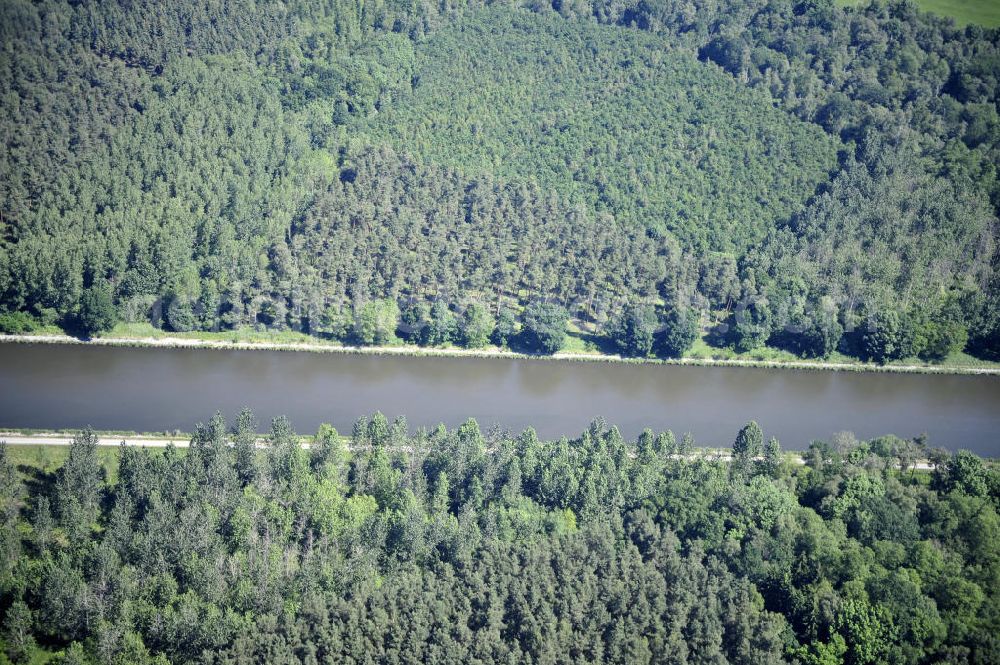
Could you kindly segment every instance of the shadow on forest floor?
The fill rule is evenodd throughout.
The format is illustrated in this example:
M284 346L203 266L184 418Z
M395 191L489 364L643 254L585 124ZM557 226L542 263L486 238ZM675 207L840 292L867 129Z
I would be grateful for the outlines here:
M620 350L613 340L607 336L583 331L571 331L567 333L567 337L578 339L582 341L586 350L594 350L604 354L613 355L618 355Z
M34 497L42 496L53 497L54 493L57 476L55 472L47 472L35 466L27 464L19 464L16 468L22 477L22 481L29 496Z

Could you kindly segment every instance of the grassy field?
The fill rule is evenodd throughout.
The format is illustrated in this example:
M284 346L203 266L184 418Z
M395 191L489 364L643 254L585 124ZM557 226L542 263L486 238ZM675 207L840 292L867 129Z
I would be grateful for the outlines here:
M37 646L27 661L17 661L20 663L26 663L26 665L45 665L51 662L58 656L64 655L63 651L56 652L47 650ZM0 665L7 665L11 663L4 652L6 651L6 642L0 639Z
M1000 0L914 0L922 10L953 18L958 25L976 24L987 27L1000 27ZM856 0L837 0L837 4L844 6L859 6L868 0L861 2Z
M64 445L7 445L7 456L19 471L24 482L44 482L45 476L52 480L52 475L60 468L67 458L70 448ZM117 477L119 458L118 446L98 446L97 453L108 478L112 483Z

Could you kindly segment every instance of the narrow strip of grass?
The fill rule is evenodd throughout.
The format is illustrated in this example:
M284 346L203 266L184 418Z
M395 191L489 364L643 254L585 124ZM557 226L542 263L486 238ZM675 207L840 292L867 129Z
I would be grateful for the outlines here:
M1000 3L995 0L914 0L921 10L952 18L960 26L975 24L990 28L995 27L1000 27ZM835 0L837 5L858 7L867 4L868 0Z
M18 470L23 481L27 483L37 479L39 475L54 474L65 462L69 454L70 447L66 445L52 445L33 444L29 445L7 445L7 456ZM117 478L119 466L118 448L114 446L99 446L97 450L97 455L109 481L114 483Z

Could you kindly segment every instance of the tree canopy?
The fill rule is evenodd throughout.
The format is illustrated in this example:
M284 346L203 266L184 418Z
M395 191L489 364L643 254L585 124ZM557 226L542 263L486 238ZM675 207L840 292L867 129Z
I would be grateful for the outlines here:
M559 304L587 334L608 336L627 303L649 303L664 327L675 310L693 309L705 325L730 330L705 340L751 352L767 344L815 358L837 352L891 361L897 349L936 362L963 350L988 359L1000 355L1000 277L996 276L999 142L997 31L963 28L899 2L844 8L831 2L588 2L492 6L249 0L231 4L178 2L151 11L132 3L63 3L5 2L0 90L5 148L0 157L0 329L16 332L54 323L95 333L117 320L174 330L291 329L357 343L394 341L397 331L372 329L370 303L392 299L399 307L440 302L454 315L476 302L495 318L508 310L517 319L535 299ZM895 317L913 344L889 347L864 338L866 329ZM482 344L482 333L466 337L458 320L446 336L400 334L412 342ZM113 313L93 320L94 296L110 291Z
M517 435L467 422L454 429L408 431L405 419L376 414L358 420L349 438L323 425L305 449L286 418L275 418L264 435L255 433L255 416L244 410L231 428L219 413L197 428L187 449L124 447L98 456L93 431L76 436L61 468L51 475L18 460L30 459L0 444L0 648L14 663L54 656L63 663L376 662L496 662L743 663L997 662L1000 477L994 465L964 451L953 455L890 436L862 443L846 433L810 446L803 465L788 462L773 439L762 448L763 430L753 422L737 435L734 452L745 457L738 474L726 460L698 455L689 439L647 430L631 441L600 418L576 438L541 442L530 428ZM934 472L912 470L912 458L938 459Z

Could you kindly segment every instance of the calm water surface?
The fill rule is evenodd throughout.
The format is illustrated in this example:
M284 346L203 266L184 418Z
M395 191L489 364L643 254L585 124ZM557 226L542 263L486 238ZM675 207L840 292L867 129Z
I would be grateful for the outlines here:
M825 438L835 431L850 430L866 438L891 432L906 437L929 433L931 445L969 449L983 455L1000 457L1000 377L854 373L738 368L718 368L436 357L432 358L252 351L229 351L7 344L0 344L0 427L126 429L140 431L188 430L220 409L231 420L243 405L254 409L262 423L277 415L288 415L299 432L313 432L321 422L332 422L341 432L349 432L355 417L379 410L391 418L404 413L411 426L455 425L472 415L484 429L495 423L516 431L532 424L543 438L577 435L598 414L618 426L631 438L645 427L692 433L701 445L730 445L739 427L751 418L760 422L767 436L777 436L787 449L804 449L812 439Z

